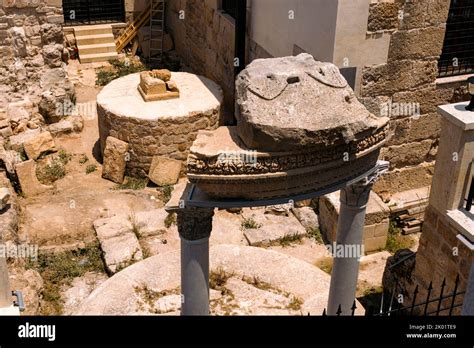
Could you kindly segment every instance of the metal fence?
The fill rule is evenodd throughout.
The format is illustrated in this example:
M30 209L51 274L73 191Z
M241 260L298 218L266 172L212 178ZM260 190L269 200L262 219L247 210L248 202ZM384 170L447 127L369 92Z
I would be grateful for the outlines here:
M125 21L124 0L63 0L63 6L64 20L66 25L86 25L119 22Z
M440 77L459 75L466 74L474 72L474 1L470 0L451 0L451 4L448 18L446 26L446 31L443 49L438 65L439 73Z
M408 305L404 305L404 301L400 302L399 299L403 291L396 285L392 292L387 297L387 293L382 293L379 310L374 312L366 311L366 315L371 316L398 316L402 315L407 316L419 315L424 316L433 316L446 315L451 316L456 308L462 307L463 303L463 295L467 292L459 290L460 279L458 274L455 281L453 290L449 292L446 291L447 284L446 279L444 279L439 290L438 296L434 296L434 291L433 282L430 282L429 286L426 290L426 296L420 296L420 287L417 285L410 297L411 301ZM351 313L353 317L357 308L355 299L351 308ZM339 316L343 313L340 305L335 315ZM322 316L326 316L326 309L324 309Z

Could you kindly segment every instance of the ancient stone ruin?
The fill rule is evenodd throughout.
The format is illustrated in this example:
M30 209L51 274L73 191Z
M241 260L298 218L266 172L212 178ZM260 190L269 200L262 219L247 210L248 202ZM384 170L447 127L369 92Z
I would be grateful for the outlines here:
M345 80L333 64L317 62L309 54L302 54L296 57L256 60L238 77L236 90L238 111L236 115L238 127L222 127L213 131L201 131L192 147L188 162L188 179L208 194L215 197L256 199L271 198L291 194L295 195L322 189L334 183L356 178L374 166L379 154L379 150L386 140L388 128L388 117L375 117L359 102Z
M183 72L171 72L164 70L133 74L123 77L112 82L103 89L97 98L100 138L102 153L106 150L106 143L107 137L112 137L127 143L129 147L126 164L127 173L134 176L146 177L149 173L154 156L162 156L181 161L186 160L189 149L199 130L211 130L216 128L220 118L223 95L221 88L210 80L201 76Z
M140 83L137 88L140 93L145 101L153 101L171 99L175 98L179 98L179 90L175 82L171 80L171 72L165 68L161 70L155 70L143 72L140 75Z

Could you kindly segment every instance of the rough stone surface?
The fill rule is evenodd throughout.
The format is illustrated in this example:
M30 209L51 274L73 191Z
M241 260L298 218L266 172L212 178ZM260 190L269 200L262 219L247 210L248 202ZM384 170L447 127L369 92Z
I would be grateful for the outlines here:
M318 217L315 212L311 207L301 207L299 208L292 208L292 211L295 216L301 224L306 230L314 229L318 229L319 228L319 224Z
M41 80L52 70L62 70L63 76L57 82L55 88L68 91L68 98L74 95L73 88L68 79L62 66L61 57L63 49L62 19L63 15L61 3L43 0L31 1L18 1L4 1L0 3L0 92L4 98L0 99L0 108L5 107L7 103L14 101L21 100L25 95L29 95L35 102L39 101L41 92L52 91L52 86L43 86ZM60 97L55 102L61 102ZM61 22L52 19L61 19Z
M398 28L398 21L399 7L397 3L393 2L378 2L371 4L369 10L368 27L368 31L379 31L392 30Z
M124 178L127 161L127 155L129 150L129 146L127 143L115 138L109 136L106 141L106 144L104 152L104 157L103 170L102 177L110 180L116 183L121 184Z
M36 271L32 269L25 270L20 268L14 268L10 270L10 285L12 289L18 290L22 292L26 306L25 311L21 315L40 315L40 306L41 294L43 290L44 284L43 280L40 274Z
M302 148L346 144L361 138L362 133L366 135L374 132L386 124L389 119L374 117L359 101L335 65L315 61L309 54L302 54L296 57L255 60L238 76L236 84L236 96L238 108L237 115L239 135L248 148L266 151L289 151Z
M38 180L36 176L36 164L34 160L29 160L24 162L19 163L15 165L16 172L21 188L23 194L28 197L38 195L47 191L53 187L41 184Z
M104 253L104 258L108 272L114 273L128 266L137 261L143 259L142 251L137 238L133 231L132 223L127 217L119 216L113 216L115 217L96 220L94 223L94 227L102 249Z
M176 184L179 178L180 173L182 169L182 162L177 160L172 159L161 156L154 156L151 164L150 169L148 176L151 181L159 186L172 185Z
M57 150L56 149L55 143L52 137L50 132L44 132L24 142L24 149L29 159L37 160L43 153L50 152Z
M8 188L4 187L0 187L0 212L4 210L7 206L10 200L10 191Z
M210 248L210 264L212 270L222 270L241 279L245 276L269 284L275 289L300 299L302 303L300 313L316 315L321 315L327 304L327 297L329 289L330 277L325 273L313 265L289 256L259 248L228 245L221 245ZM97 288L79 308L74 314L81 315L91 315L178 314L176 305L167 307L171 312L154 311L144 307L140 289L145 288L157 293L164 291L179 296L180 272L179 251L173 251L165 254L154 256L134 265L115 275ZM235 289L243 289L236 296L238 300L245 298L257 305L261 293L235 280L231 280L229 286ZM268 314L268 304L265 309L251 311L254 314ZM218 301L220 297L215 291L211 291L211 301ZM272 301L283 298L272 296ZM155 309L161 308L155 304ZM250 292L250 296L243 295ZM165 301L163 296L160 301ZM166 300L172 301L172 297ZM286 314L282 311L278 314ZM224 311L217 314L225 314ZM258 263L253 262L258 259Z
M265 214L265 210L262 208L250 209L246 208L241 212L245 222L242 226L245 238L246 238L250 246L257 246L268 245L281 239L287 237L303 236L306 235L306 230L298 221L294 216L279 216L271 214Z
M64 302L63 306L63 310L65 315L70 315L74 313L80 305L90 294L94 290L109 278L103 273L88 272L81 277L74 278L69 286L63 286L61 290L62 290L62 298Z
M41 130L39 129L35 129L33 130L28 130L24 132L17 135L14 135L9 138L9 145L10 149L15 151L20 152L24 150L24 143L30 140L35 138L41 134Z
M163 156L182 161L186 160L191 144L195 139L199 130L216 128L219 121L223 96L221 88L211 81L203 77L187 73L173 73L172 78L180 88L180 97L176 99L151 102L144 102L136 87L139 82L139 74L134 74L115 80L105 87L97 97L100 135L102 152L105 147L105 140L109 135L130 144L130 159L127 163L127 170L131 175L146 177L149 172L151 163L154 156Z

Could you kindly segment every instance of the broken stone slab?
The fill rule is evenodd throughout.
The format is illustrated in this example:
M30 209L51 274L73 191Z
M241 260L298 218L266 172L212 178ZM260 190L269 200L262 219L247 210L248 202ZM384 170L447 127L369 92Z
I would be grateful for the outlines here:
M133 231L133 223L129 217L120 215L109 218L99 219L93 222L94 230L95 230L103 252L107 270L112 273L114 273L118 270L122 269L143 258L142 251L137 237Z
M148 177L154 183L159 186L173 185L177 183L182 167L182 162L177 160L161 156L154 156L152 160Z
M166 227L166 221L170 214L163 209L154 209L156 210L138 212L134 214L133 218L133 222L138 233L140 237L146 237L163 235L167 232L169 227Z
M24 143L34 138L40 134L41 134L41 129L37 128L37 129L28 130L22 133L15 135L11 136L9 139L9 146L11 150L16 150L14 151L22 152L24 149Z
M319 224L318 217L314 210L310 207L301 207L299 208L292 208L292 211L295 216L301 224L306 230L314 229L318 229L319 228Z
M126 168L127 156L129 149L129 144L116 138L108 136L106 140L106 146L104 152L104 157L103 170L102 177L110 180L116 183L120 184L123 182Z
M369 112L357 99L354 93L335 65L316 61L311 55L305 53L294 57L259 59L255 60L240 73L236 82L236 98L237 110L236 115L240 138L249 149L274 152L313 148L326 148L358 141L374 134L386 126L389 120L387 117L377 117Z
M34 160L30 160L23 162L15 164L15 168L17 175L23 194L27 197L38 195L47 191L53 188L52 186L43 185L39 181L36 176L36 164Z
M212 131L200 131L190 150L187 163L187 174L188 180L209 196L213 198L234 198L254 200L287 197L309 193L357 178L375 167L379 156L380 148L385 142L388 129L382 128L376 133L362 140L327 148L323 150L311 148L284 152L268 152L251 150L245 146L239 137L238 129L234 127L221 127Z
M83 121L82 117L78 116L72 116L68 118L60 120L59 122L51 124L48 127L49 132L53 135L57 136L58 135L74 133L78 133L82 131L83 127Z
M5 187L1 187L0 190L0 211L4 210L9 202L10 198L10 193L9 189Z
M265 214L265 208L253 208L255 209L244 208L242 212L242 216L244 220L242 227L244 234L250 246L265 246L282 239L286 237L305 236L307 232L294 216L290 215L288 216Z
M56 151L55 143L50 132L43 132L31 138L24 142L24 149L29 159L37 160L42 154Z

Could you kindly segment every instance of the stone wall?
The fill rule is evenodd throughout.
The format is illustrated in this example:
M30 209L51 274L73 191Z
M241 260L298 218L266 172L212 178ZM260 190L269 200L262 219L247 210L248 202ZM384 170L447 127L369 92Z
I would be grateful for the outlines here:
M224 91L225 103L228 107L233 105L234 83L234 42L235 27L234 20L218 9L218 0L168 0L167 5L167 27L175 43L175 49L184 61L194 73L206 76L220 85Z
M58 85L62 85L66 76L62 67L63 41L62 25L63 21L62 8L62 0L6 0L0 3L0 93L2 97L0 101L0 108L4 108L8 102L22 100L28 94L33 102L38 101L40 94L50 87L53 79L60 80Z
M437 63L442 50L445 32L445 28L450 0L404 0L384 1L380 0L371 4L368 22L368 34L373 35L388 32L392 33L387 63L368 67L363 70L361 89L361 101L375 114L389 114L394 135L380 155L391 163L391 170L375 186L375 192L387 194L430 185L437 151L440 124L436 110L436 106L466 99L465 84L458 83L450 84L442 84L437 81Z
M425 221L423 225L423 233L420 240L420 244L417 252L415 269L413 276L416 283L428 288L430 281L433 281L433 285L439 288L445 278L451 290L458 274L460 277L460 290L465 290L469 276L471 266L474 261L474 252L470 249L456 237L460 232L450 224L446 215L440 213L434 207L430 206L426 209L425 217Z

